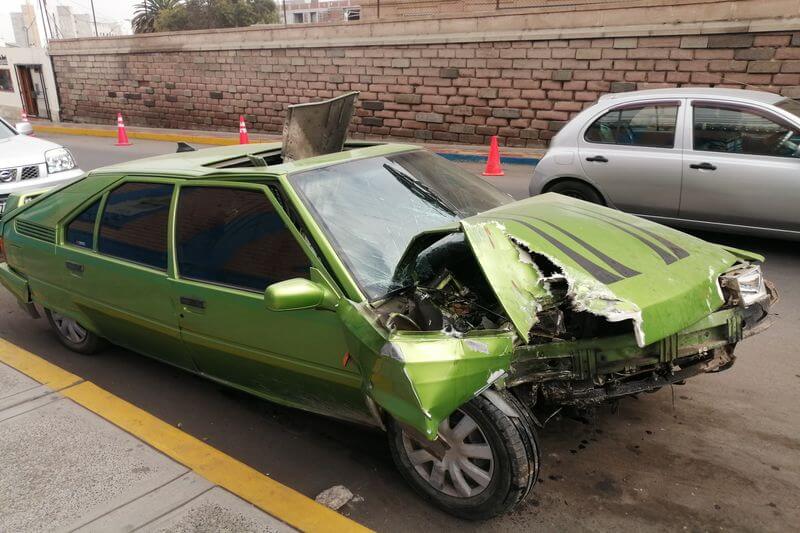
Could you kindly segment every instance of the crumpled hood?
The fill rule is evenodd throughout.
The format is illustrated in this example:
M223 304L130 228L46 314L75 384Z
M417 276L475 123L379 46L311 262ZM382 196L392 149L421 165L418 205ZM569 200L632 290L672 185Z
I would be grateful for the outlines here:
M52 142L34 137L21 135L16 135L10 138L0 140L0 168L4 168L24 166L45 163L45 158L44 153L48 150L61 147Z
M545 194L503 206L463 220L461 225L487 279L520 335L527 340L530 329L536 322L536 312L549 295L548 283L536 263L537 256L544 256L559 268L568 285L573 308L602 316L612 322L633 320L638 345L644 346L660 340L685 328L721 307L724 302L718 282L718 276L736 263L738 258L724 248L650 221L614 210L556 194Z

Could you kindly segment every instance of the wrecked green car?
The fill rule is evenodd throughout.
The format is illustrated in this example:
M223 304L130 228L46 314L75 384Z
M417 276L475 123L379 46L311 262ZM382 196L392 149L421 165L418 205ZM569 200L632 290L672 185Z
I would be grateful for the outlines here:
M108 341L275 402L386 429L395 463L413 488L446 511L465 518L482 519L510 510L527 495L537 478L540 462L536 431L544 413L563 406L586 407L682 381L694 375L730 368L736 343L764 328L774 291L762 278L759 255L715 245L645 220L560 195L548 194L517 202L442 158L407 145L352 143L339 152L292 160L281 156L281 144L223 147L147 159L93 171L88 177L23 204L12 196L1 227L6 262L0 264L0 281L35 318L43 308L61 342L75 351L92 354Z

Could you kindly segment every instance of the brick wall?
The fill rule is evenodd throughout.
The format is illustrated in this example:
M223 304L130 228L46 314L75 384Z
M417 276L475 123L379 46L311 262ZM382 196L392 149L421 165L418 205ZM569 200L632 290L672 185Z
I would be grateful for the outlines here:
M236 131L239 114L246 115L250 131L280 133L287 104L328 97L352 90L362 91L351 133L355 136L371 136L484 145L495 134L508 146L542 146L574 115L606 92L693 85L742 87L746 84L800 98L800 24L789 31L753 31L730 33L580 38L507 37L489 42L426 42L404 45L394 43L315 46L283 44L279 47L251 45L246 49L139 51L135 45L120 51L97 47L53 46L53 56L64 121L113 123L117 112L122 110L129 125L177 128Z

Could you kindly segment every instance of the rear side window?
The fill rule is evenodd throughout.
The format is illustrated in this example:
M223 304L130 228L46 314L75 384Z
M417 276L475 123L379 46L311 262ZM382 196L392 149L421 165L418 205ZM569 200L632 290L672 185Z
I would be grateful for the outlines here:
M760 110L739 107L731 104L695 103L693 117L694 150L766 156L789 157L800 157L800 134L797 129L782 119Z
M181 188L178 204L176 222L177 261L180 277L261 292L270 284L298 277L308 277L310 265L309 260L264 193L260 191L231 188L190 186Z
M92 248L94 228L101 200L97 200L70 222L66 230L66 242L82 248Z
M679 105L675 103L659 103L634 106L626 106L609 111L594 122L587 130L585 134L585 140L592 143L611 144L646 147L667 148L674 148L675 134Z
M98 251L105 254L163 270L167 268L167 240L169 208L174 185L157 183L127 183L110 192L101 219L98 241Z

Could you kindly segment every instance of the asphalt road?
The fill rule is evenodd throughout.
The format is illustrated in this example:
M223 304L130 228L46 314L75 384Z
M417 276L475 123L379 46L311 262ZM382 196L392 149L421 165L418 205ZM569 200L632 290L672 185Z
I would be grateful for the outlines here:
M342 510L360 523L381 531L436 530L488 531L525 530L571 531L624 530L671 531L679 530L794 531L800 520L800 396L800 248L794 243L704 233L702 237L766 254L766 274L781 290L774 328L738 346L738 361L729 372L692 378L687 385L620 402L617 410L603 409L590 419L554 418L540 434L543 456L542 478L527 501L512 514L481 524L462 522L440 512L415 496L395 471L382 433L274 405L240 394L116 347L96 357L81 356L61 348L44 320L33 321L24 314L6 291L0 291L0 335L56 364L91 381L261 471L311 497L330 486L343 484L364 499ZM83 169L126 159L173 151L174 144L139 141L129 148L115 148L108 138L53 137L73 150ZM527 186L528 167L506 167L507 177L497 181L502 188L518 196Z

